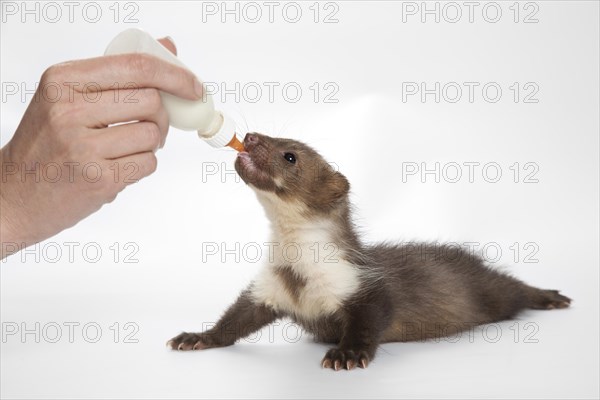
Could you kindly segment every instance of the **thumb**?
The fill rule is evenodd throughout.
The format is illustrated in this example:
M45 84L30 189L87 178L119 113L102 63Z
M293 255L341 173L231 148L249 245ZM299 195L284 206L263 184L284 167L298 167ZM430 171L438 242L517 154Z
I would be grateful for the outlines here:
M168 36L165 37L157 40L161 43L161 44L171 52L176 55L177 55L177 49L175 44L172 38Z

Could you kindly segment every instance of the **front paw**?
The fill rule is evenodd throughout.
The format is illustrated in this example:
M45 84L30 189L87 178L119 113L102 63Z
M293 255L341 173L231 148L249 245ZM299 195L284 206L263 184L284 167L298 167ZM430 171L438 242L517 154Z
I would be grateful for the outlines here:
M174 350L201 350L216 346L211 346L207 336L200 333L190 333L184 332L179 335L173 338L167 342L167 347Z
M366 351L360 350L344 350L335 348L328 351L322 361L322 368L331 368L337 371L343 369L351 370L358 366L361 368L365 368L369 365L370 358Z

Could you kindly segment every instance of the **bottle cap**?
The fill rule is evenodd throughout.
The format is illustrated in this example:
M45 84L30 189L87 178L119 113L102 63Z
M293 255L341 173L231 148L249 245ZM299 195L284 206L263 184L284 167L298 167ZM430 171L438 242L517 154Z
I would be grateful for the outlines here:
M221 126L214 135L210 136L205 136L198 132L198 136L211 146L217 148L221 148L226 146L232 139L235 134L235 124L233 120L227 116L218 111L215 111L215 118L221 118Z

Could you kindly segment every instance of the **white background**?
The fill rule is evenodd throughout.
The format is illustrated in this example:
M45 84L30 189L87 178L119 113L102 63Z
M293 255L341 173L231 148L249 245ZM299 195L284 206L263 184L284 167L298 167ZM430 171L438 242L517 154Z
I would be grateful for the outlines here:
M200 2L140 2L120 5L116 24L113 2L99 3L103 15L96 24L85 21L80 3L69 23L68 8L59 2L63 17L54 24L55 11L48 9L37 24L34 15L3 15L1 35L1 67L3 90L1 117L2 146L10 139L32 94L5 96L6 82L33 88L46 66L66 60L98 56L116 33L135 25L158 37L170 34L177 43L181 59L205 81L224 83L230 89L256 81L264 90L256 104L251 102L254 92L214 100L240 124L240 132L253 131L302 140L314 146L350 179L357 220L366 241L418 239L478 243L477 250L503 251L496 265L535 286L559 290L574 299L572 309L548 312L528 311L515 320L462 336L458 341L382 345L375 362L366 370L335 372L318 367L327 346L316 344L305 334L294 344L295 329L284 323L265 330L255 344L245 341L226 349L181 353L166 350L164 343L182 330L201 331L203 323L214 322L261 266L259 262L232 254L206 255L207 244L250 250L268 240L268 223L252 192L231 173L235 152L210 148L192 133L172 129L155 174L121 193L115 202L25 254L14 254L1 264L1 320L4 334L12 326L40 331L39 344L34 334L6 336L1 344L1 394L3 398L93 398L272 397L383 398L477 397L598 398L598 261L599 9L597 2L538 1L529 6L518 4L520 21L515 23L512 2L498 2L502 15L497 23L486 22L481 1L469 22L468 8L459 2L463 18L451 24L456 9L447 8L437 24L434 15L403 15L403 2L341 1L328 8L321 4L318 24L310 2L301 2L302 16L297 24L285 21L280 2L269 23L267 6L259 1L263 19L253 24L254 10L247 8L237 24L234 15L205 15ZM403 82L426 82L428 89L454 81L463 87L462 99L452 104L453 91L436 103L432 95L402 97ZM437 184L433 175L402 176L409 162L432 168L463 165L461 180L451 184L457 170L447 168ZM480 88L491 81L502 87L502 97L494 103L485 100ZM295 81L303 90L295 104L283 97L281 86ZM497 183L489 183L495 174L482 175L482 165L496 162L503 174ZM98 262L87 261L81 249L87 244L103 250ZM525 83L537 84L536 103L523 103ZM336 103L323 102L327 81L337 85ZM97 344L85 341L96 336L92 327L85 337L81 329L88 322L103 329ZM527 162L538 167L534 183L524 183ZM279 82L272 103L263 82ZM125 343L126 325L139 328L132 337L138 343ZM478 82L472 103L463 82ZM465 162L479 162L471 184ZM510 87L518 81L522 97L515 103ZM57 343L50 343L56 324L63 328ZM321 97L315 101L310 85L319 82ZM323 23L324 15L334 11L338 23ZM66 242L79 243L70 261ZM537 23L522 22L537 7ZM71 344L67 323L77 323ZM518 184L510 166L519 163ZM123 22L130 11L139 23ZM57 247L63 252L57 262L51 262ZM132 264L124 257L137 248ZM487 7L487 19L495 17L494 9ZM217 165L217 175L205 175ZM514 242L521 249L515 260Z

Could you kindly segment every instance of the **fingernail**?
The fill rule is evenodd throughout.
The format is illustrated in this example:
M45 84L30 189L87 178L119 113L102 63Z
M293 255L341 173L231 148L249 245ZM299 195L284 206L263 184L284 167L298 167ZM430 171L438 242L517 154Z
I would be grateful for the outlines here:
M174 47L176 47L176 45L172 37L170 36L166 36L163 38L167 40L172 44L173 44Z
M199 78L194 78L194 87L196 94L198 98L202 98L204 93L204 89L202 83L197 79Z

